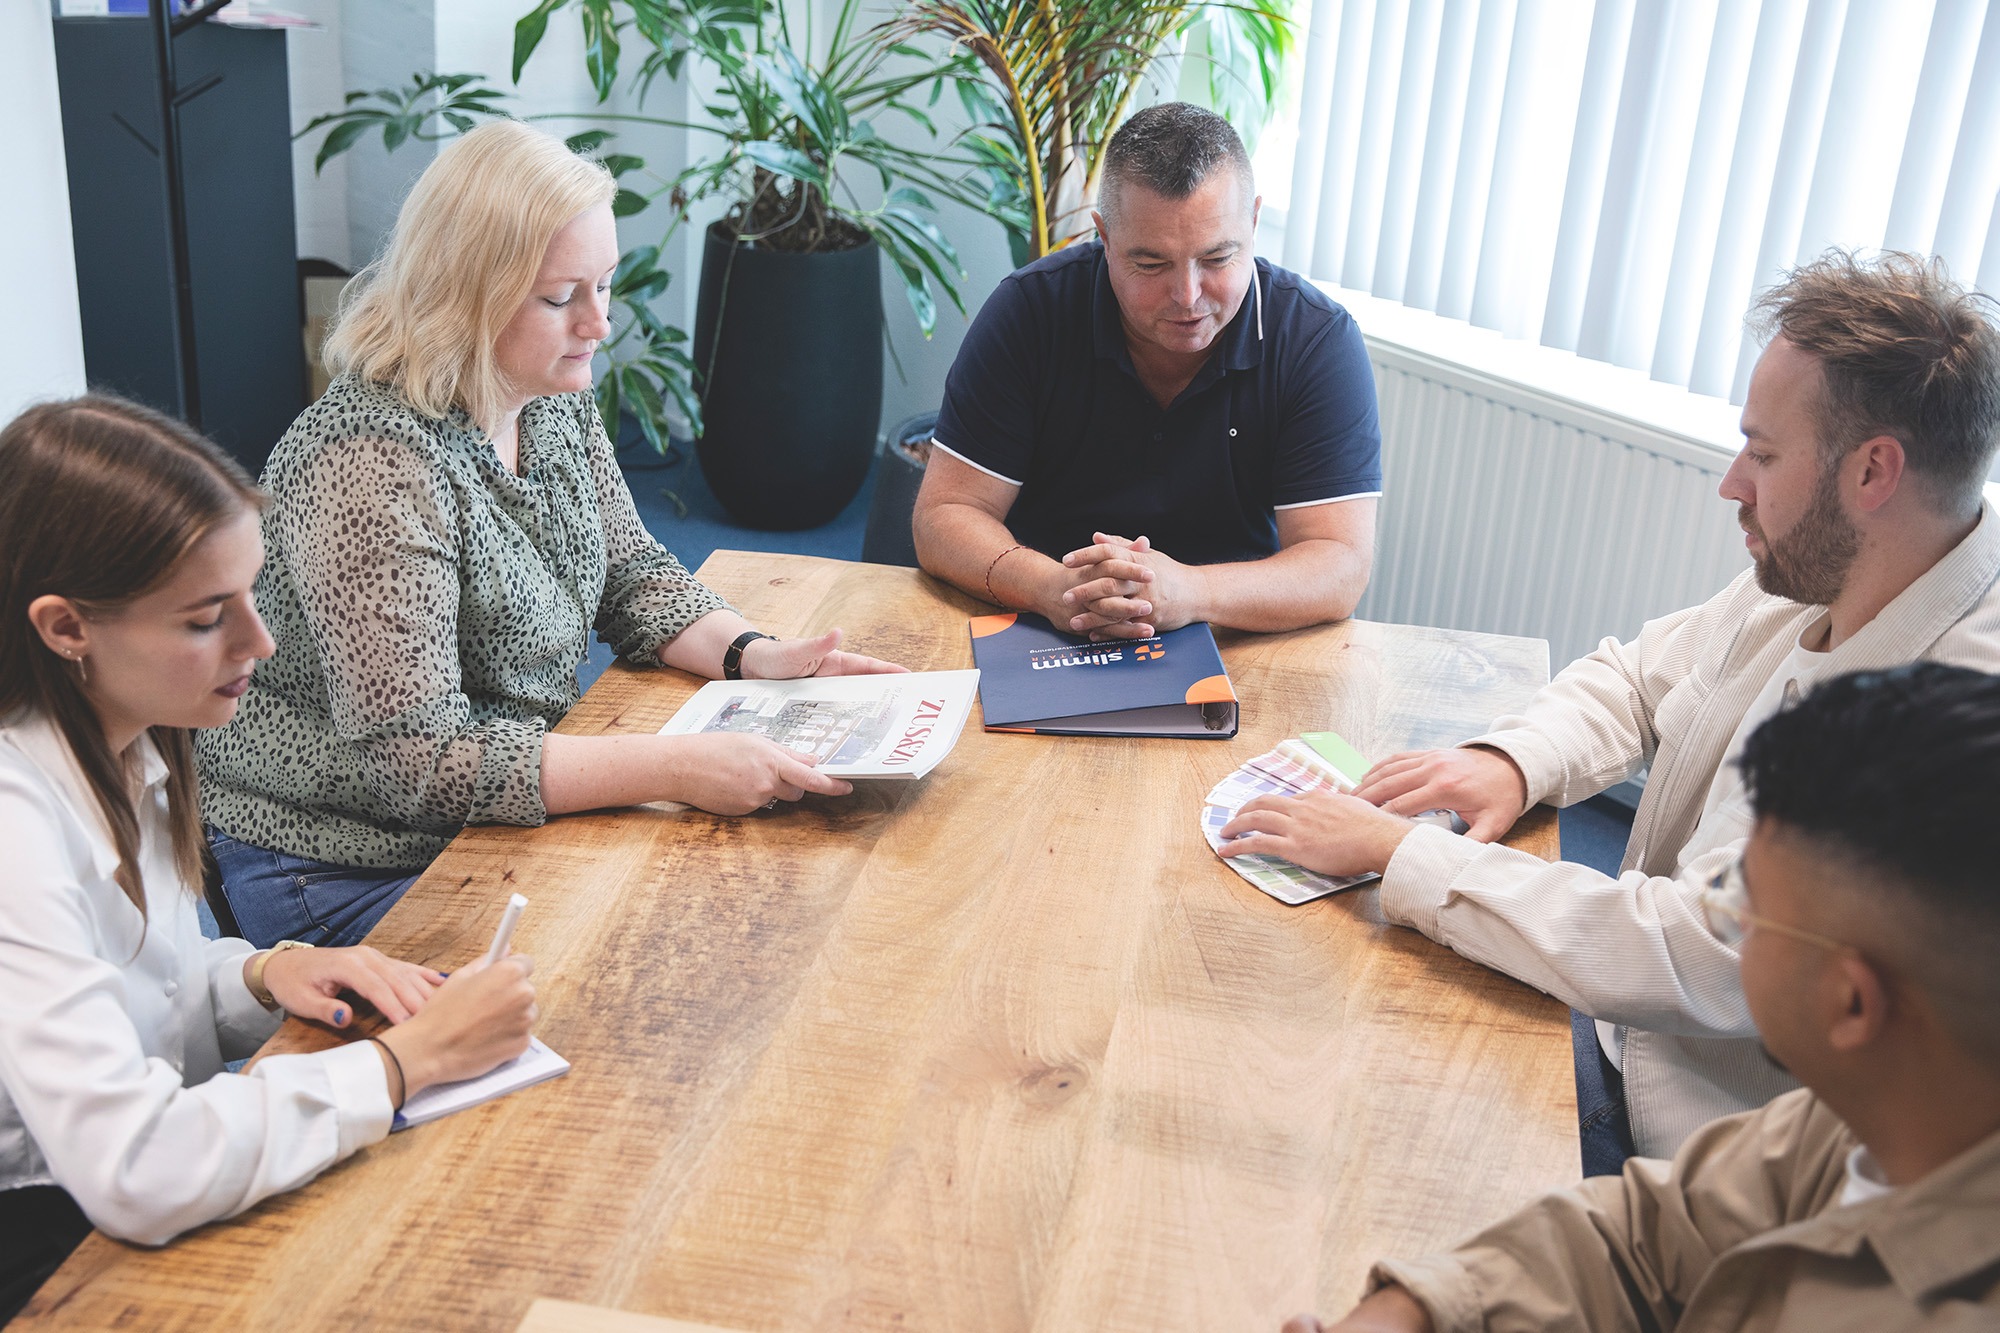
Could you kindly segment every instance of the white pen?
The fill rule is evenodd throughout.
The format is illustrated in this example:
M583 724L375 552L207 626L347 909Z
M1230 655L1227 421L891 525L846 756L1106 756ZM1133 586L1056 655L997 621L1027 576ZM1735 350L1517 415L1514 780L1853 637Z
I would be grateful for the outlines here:
M487 955L488 965L496 963L507 955L511 939L522 911L528 904L523 894L515 893L510 898Z

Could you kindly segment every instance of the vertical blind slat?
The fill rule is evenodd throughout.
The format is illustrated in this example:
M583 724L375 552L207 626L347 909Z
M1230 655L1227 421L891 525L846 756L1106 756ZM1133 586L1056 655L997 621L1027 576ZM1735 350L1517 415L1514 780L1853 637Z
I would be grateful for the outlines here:
M1996 192L2000 190L2000 18L1989 8L1982 30L1961 127L1940 210L1933 248L1957 274L1977 272Z
M1326 168L1314 226L1314 275L1339 279L1349 219L1352 210L1357 160L1366 105L1366 87L1373 42L1373 25L1377 6L1370 0L1354 0L1343 8L1331 94Z
M1394 127L1391 138L1370 290L1391 299L1402 300L1428 128L1428 121L1439 55L1443 0L1413 0L1408 16L1398 88Z
M1434 309L1441 314L1458 319L1469 319L1481 247L1481 224L1490 197L1516 10L1515 0L1487 0L1480 6L1456 177L1453 185Z
M1636 175L1621 193L1637 201L1626 221L1622 258L1610 287L1616 301L1606 313L1604 359L1628 368L1646 369L1657 343L1678 214L1684 201L1700 101L1700 86L1695 80L1675 76L1675 70L1702 70L1716 25L1716 0L1679 0L1667 10L1655 47L1649 109Z
M1907 134L1923 52L1922 38L1932 18L1927 0L1904 0L1890 6L1868 0L1849 5L1819 138L1819 147L1794 262L1812 259L1833 245L1876 249L1882 241L1890 206L1890 194L1876 178L1880 164L1893 161Z
M1619 107L1627 46L1635 17L1632 0L1604 0L1593 14L1575 137L1572 144L1541 341L1547 345L1575 351L1581 327L1596 236L1604 203L1604 189Z
M1774 285L1796 256L1811 178L1847 7L1845 0L1809 0L1775 163L1762 235L1752 277L1753 293ZM1758 351L1748 339L1740 346L1730 396L1740 402Z
M1676 216L1673 246L1662 297L1662 313L1650 367L1652 379L1684 386L1690 378L1706 305L1708 276L1712 272L1725 224L1724 199L1732 174L1732 154L1744 116L1748 82L1760 15L1759 6L1748 3L1724 3L1715 12L1709 56L1703 77L1684 193Z
M1579 119L1590 27L1577 12L1579 0L1520 0L1506 81L1491 193L1482 234L1478 274L1474 289L1472 323L1518 338L1538 341L1556 250L1564 194L1563 181Z
M1987 0L1939 0L1933 15L1916 97L1903 147L1883 242L1886 248L1928 253L1932 248L1951 161L1966 102Z
M1315 271L1314 243L1316 206L1326 180L1333 87L1333 74L1343 20L1341 0L1314 0L1310 15L1302 80L1298 130L1292 171L1292 209L1286 225L1281 261L1286 268L1307 273ZM1364 8L1367 0L1356 0L1356 8Z
M1402 54L1409 17L1407 0L1379 0L1369 62L1355 173L1353 202L1348 221L1344 256L1340 271L1343 284L1366 289L1372 279L1382 211L1391 164L1389 160L1401 74Z
M1443 10L1420 169L1409 231L1408 252L1400 299L1420 309L1435 310L1452 201L1466 124L1466 112L1480 0L1447 0Z
M1721 214L1731 222L1718 233L1704 301L1700 332L1687 385L1696 392L1719 397L1729 393L1743 337L1743 317L1754 283L1758 245L1768 208L1782 128L1806 14L1806 0L1763 0Z

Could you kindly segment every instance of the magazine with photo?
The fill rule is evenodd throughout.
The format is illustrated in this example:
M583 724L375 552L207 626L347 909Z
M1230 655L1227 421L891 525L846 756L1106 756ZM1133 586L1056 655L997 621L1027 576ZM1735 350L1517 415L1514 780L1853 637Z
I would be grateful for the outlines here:
M826 677L768 681L714 681L700 688L661 730L661 734L732 732L764 736L783 746L814 757L820 769L843 778L918 778L930 772L955 746L977 694L978 670L951 671Z

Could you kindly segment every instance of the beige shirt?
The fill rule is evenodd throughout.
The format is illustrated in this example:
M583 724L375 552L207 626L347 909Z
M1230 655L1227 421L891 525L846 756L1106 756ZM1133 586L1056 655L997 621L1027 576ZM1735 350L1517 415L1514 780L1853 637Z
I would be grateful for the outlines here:
M1386 916L1626 1030L1622 1063L1628 1112L1639 1153L1667 1158L1696 1127L1759 1104L1796 1085L1763 1058L1739 983L1736 952L1709 932L1697 899L1708 879L1740 852L1749 832L1747 805L1736 810L1734 833L1687 859L1732 740L1744 717L1802 640L1815 644L1826 611L1765 595L1747 571L1709 602L1648 623L1631 643L1611 641L1563 670L1524 710L1472 741L1508 752L1526 777L1529 803L1574 804L1652 766L1619 877L1482 843L1430 826L1419 826L1403 841L1385 874L1379 899ZM1833 675L1924 659L2000 672L2000 515L1987 504L1974 531L1849 639L1801 666L1800 692Z
M1512 1330L1730 1330L1734 1333L2000 1329L2000 1133L1989 1137L1918 1181L1847 1202L1855 1138L1839 1118L1803 1089L1759 1110L1712 1123L1690 1139L1672 1163L1634 1158L1620 1177L1599 1177L1537 1201L1447 1254L1375 1266L1369 1286L1400 1283L1427 1307L1439 1333Z

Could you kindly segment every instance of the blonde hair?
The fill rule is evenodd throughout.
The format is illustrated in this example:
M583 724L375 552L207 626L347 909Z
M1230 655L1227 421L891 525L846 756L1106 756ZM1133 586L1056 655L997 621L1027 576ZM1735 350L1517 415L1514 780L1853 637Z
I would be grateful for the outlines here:
M573 153L563 141L516 121L500 120L476 128L446 147L413 185L382 254L352 284L325 349L328 369L393 384L419 413L440 418L459 405L482 427L492 421L514 392L494 359L498 337L529 292L554 234L580 214L614 198L616 182L601 164Z

